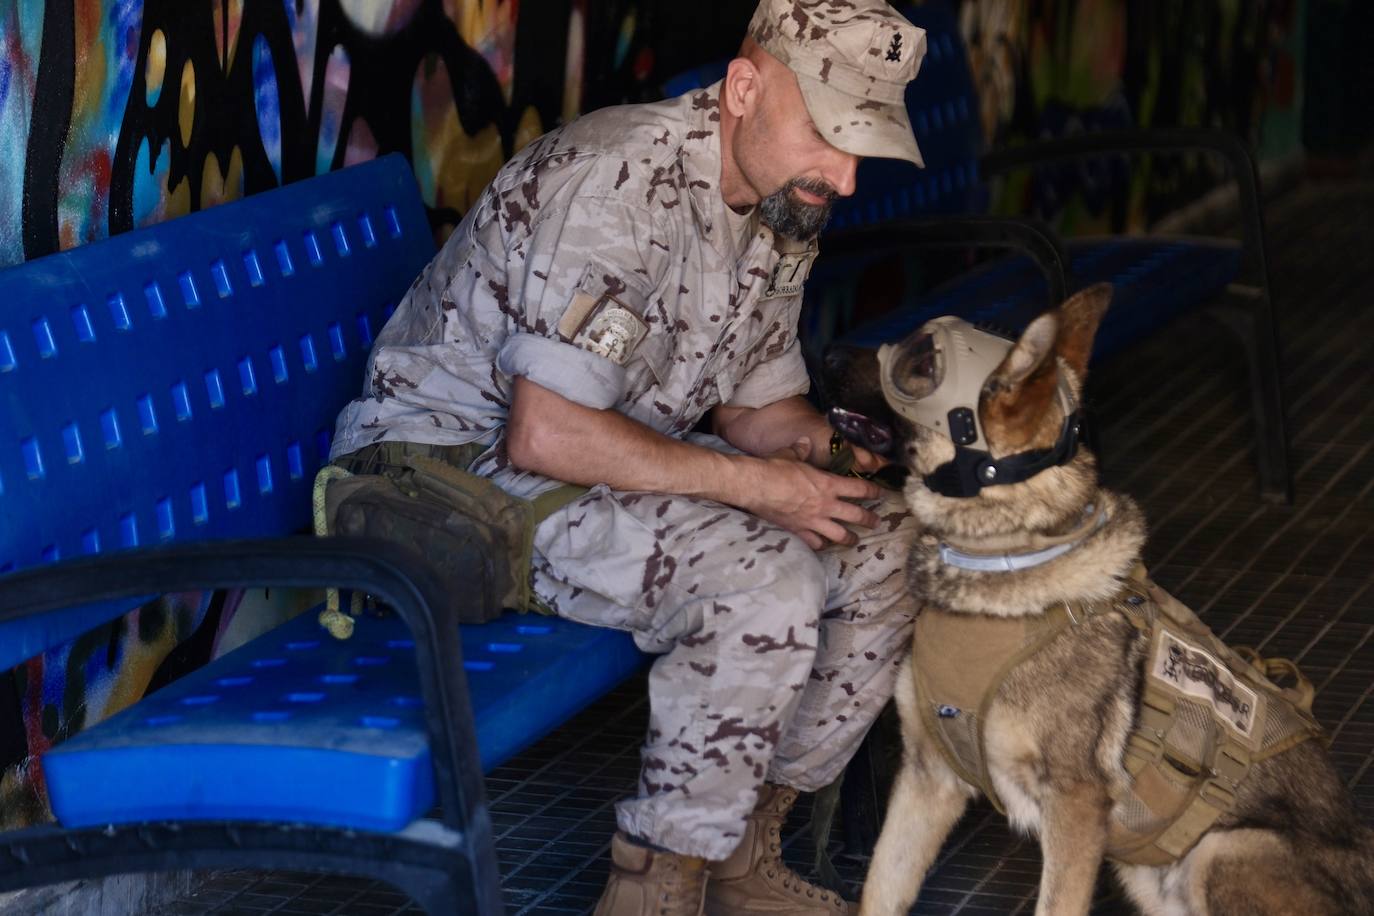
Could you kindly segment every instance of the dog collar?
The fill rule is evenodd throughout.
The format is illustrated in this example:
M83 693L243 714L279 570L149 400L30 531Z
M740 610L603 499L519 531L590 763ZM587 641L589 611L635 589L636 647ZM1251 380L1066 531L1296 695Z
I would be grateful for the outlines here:
M1055 542L1048 546L1027 552L978 553L963 550L942 542L939 549L939 559L946 565L970 571L1005 572L1022 570L1040 566L1068 553L1101 528L1108 518L1104 507L1096 509L1090 504L1084 511L1084 521L1072 531L1058 538L1049 539Z

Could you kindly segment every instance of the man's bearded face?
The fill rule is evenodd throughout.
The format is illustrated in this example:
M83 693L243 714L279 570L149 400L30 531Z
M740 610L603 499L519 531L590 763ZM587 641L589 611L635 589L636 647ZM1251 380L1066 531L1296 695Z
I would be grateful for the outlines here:
M800 241L807 241L817 236L828 221L833 201L838 195L829 184L819 179L795 177L760 202L760 221L780 235ZM823 203L813 204L803 201L794 193L797 188L824 199Z

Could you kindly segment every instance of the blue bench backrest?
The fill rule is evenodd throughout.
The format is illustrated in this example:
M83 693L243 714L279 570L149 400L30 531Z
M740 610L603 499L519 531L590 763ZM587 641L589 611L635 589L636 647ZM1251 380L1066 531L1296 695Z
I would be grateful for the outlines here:
M288 534L309 525L313 473L327 458L335 418L342 405L361 391L365 362L373 337L435 250L425 212L407 161L396 155L0 271L0 568L0 573L79 555L181 540ZM20 622L0 629L0 670L120 612L104 607L84 609L36 634Z

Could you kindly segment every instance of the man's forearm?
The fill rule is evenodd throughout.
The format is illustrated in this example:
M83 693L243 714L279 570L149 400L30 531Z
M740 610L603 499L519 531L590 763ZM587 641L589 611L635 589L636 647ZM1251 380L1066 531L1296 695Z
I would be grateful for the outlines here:
M746 408L723 405L715 409L713 419L716 432L733 446L754 455L767 455L796 446L799 441L805 440L805 453L813 463L823 467L827 462L830 428L826 419L804 398L797 395L760 408Z
M647 491L704 497L734 505L744 505L749 476L762 470L749 467L757 461L744 456L731 456L668 437L614 410L598 410L578 404L523 378L516 378L507 432L507 451L515 466L563 481L587 486L604 483L620 491Z

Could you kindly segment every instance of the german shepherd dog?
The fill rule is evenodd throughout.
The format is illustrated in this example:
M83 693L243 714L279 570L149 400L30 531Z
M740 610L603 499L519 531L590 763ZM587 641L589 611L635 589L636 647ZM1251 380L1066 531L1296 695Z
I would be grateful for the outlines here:
M1059 451L1062 461L1021 479L952 496L938 491L939 470L957 459L956 438L969 441L968 428L914 422L908 407L933 394L955 370L959 354L933 351L931 322L885 351L831 348L822 373L835 425L851 440L874 449L908 472L904 497L920 523L908 566L909 586L929 608L986 621L1041 614L1053 606L1112 601L1139 565L1147 525L1131 498L1099 487L1094 457L1082 446ZM981 709L985 775L1014 827L1038 836L1043 856L1038 914L1087 914L1101 862L1108 854L1112 820L1131 792L1126 760L1148 671L1150 635L1118 614L1104 613L1068 628L1006 676ZM1374 914L1374 832L1359 822L1355 807L1320 740L1309 740L1251 765L1228 808L1171 864L1113 864L1129 896L1144 913L1172 916L1306 916L1310 914ZM1093 338L1113 292L1105 283L1082 292L1033 321L989 373L965 384L989 457L1051 454L1073 427ZM979 789L960 776L937 744L930 711L918 708L916 672L909 657L896 691L905 753L862 895L861 916L908 913L943 842ZM948 562L950 545L968 555L1023 554L1054 558L1024 568L970 569ZM1070 547L1044 553L1044 544Z

